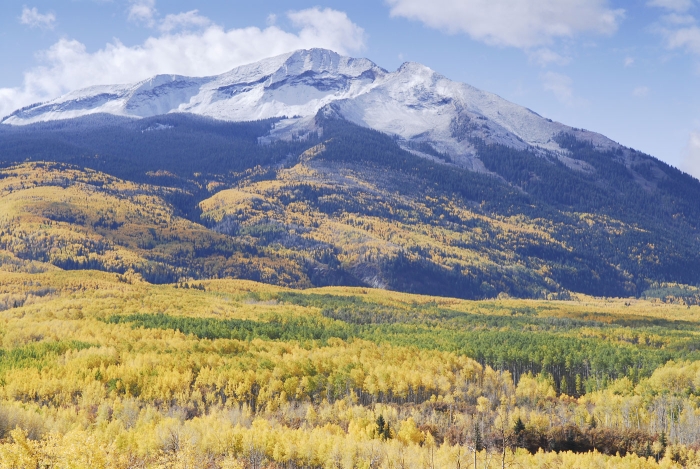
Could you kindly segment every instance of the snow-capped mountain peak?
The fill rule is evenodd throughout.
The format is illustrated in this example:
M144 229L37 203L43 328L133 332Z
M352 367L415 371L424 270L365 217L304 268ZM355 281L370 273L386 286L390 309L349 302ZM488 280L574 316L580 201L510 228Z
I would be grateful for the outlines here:
M2 124L19 125L104 113L135 118L147 117L176 112L184 112L230 121L247 121L269 118L285 118L271 138L285 138L313 128L313 117L324 107L332 105L335 114L352 122L400 137L410 147L411 142L427 143L439 152L449 154L456 163L479 170L472 142L474 138L519 148L533 147L544 151L561 150L553 137L565 131L574 133L600 147L617 146L613 142L598 134L576 130L542 117L530 110L468 85L452 81L420 63L406 62L394 72L389 72L367 59L346 57L325 49L312 49L292 52L236 68L219 76L194 78L175 75L159 75L135 84L96 86L69 93L52 101L23 108L2 120Z

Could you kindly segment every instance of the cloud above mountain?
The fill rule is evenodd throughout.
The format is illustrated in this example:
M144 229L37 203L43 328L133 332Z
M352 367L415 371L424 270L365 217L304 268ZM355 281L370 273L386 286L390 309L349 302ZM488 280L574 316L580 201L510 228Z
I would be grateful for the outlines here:
M158 27L161 32L171 32L179 29L204 28L209 26L213 23L210 19L204 16L200 15L198 10L192 10L187 12L175 14L170 14L165 17Z
M63 38L37 55L41 65L25 72L22 86L14 88L0 88L0 116L4 116L16 109L29 104L54 98L68 91L98 84L130 83L161 73L201 76L220 74L237 66L294 50L318 47L331 49L346 54L359 53L365 46L365 31L351 21L345 13L337 10L315 8L288 12L287 16L294 30L289 32L273 24L265 28L251 27L228 30L199 15L196 11L159 18L153 1L133 2L129 15L132 20L147 23L159 33L134 46L125 45L117 39L96 51L90 51L79 40Z
M130 0L129 17L128 15L129 20L135 23L140 23L152 26L155 24L155 17L157 13L155 6L155 0Z
M615 32L624 14L624 10L610 9L607 0L435 0L428 2L421 0L386 0L390 7L392 16L418 20L430 27L452 33L465 33L474 39L493 45L514 47L527 49L548 44L559 38L569 38L581 33L611 34Z
M697 23L697 19L689 12L693 6L692 0L653 0L647 3L649 6L661 8L665 10L664 14L660 16L658 23L653 26L652 30L664 37L667 48L672 50L677 49L696 55L700 55L700 28Z
M687 172L697 178L700 178L700 131L693 131L690 135L684 156L684 160L681 169Z
M648 7L649 6L664 8L670 10L680 12L684 12L690 9L693 5L693 0L651 0L647 2Z
M53 29L56 21L56 17L54 13L48 13L44 14L40 13L36 7L32 8L29 8L25 6L20 17L20 23L31 27L32 28Z

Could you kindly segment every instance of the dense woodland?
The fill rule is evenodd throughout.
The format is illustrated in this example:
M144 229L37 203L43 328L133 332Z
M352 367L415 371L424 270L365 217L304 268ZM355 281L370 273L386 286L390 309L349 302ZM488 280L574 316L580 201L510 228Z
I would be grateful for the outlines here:
M65 269L98 269L123 273L131 268L155 283L170 283L186 278L238 277L296 287L332 285L365 285L418 293L478 299L506 295L531 298L564 297L571 291L601 296L641 296L656 283L700 284L699 181L650 157L634 151L603 151L566 133L557 138L567 157L580 162L587 171L570 170L554 152L524 151L484 143L464 132L490 174L476 173L459 168L424 141L407 142L321 114L317 118L317 131L291 140L268 143L265 137L277 121L227 123L194 116L176 114L139 120L101 116L18 127L0 126L0 162L5 185L17 191L33 189L15 178L28 177L38 185L90 193L94 204L107 204L110 197L128 201L137 193L151 197L139 207L124 207L139 216L126 217L106 207L95 216L60 191L42 195L52 208L41 215L49 226L72 226L71 241L45 240L38 246L25 216L4 209L1 247L25 259L48 262ZM46 167L29 177L11 168L26 161L53 161L87 173L80 178L91 187L76 187L75 180L58 176L67 166ZM189 224L190 233L163 224L163 213ZM436 156L435 162L403 150L401 146ZM110 256L119 243L130 255ZM138 236L141 243L125 243L122 238ZM85 234L80 241L75 233L76 227Z
M494 300L475 302L356 288L328 288L305 293L249 282L224 280L154 285L143 282L138 275L55 271L23 273L30 266L14 263L14 272L0 273L1 344L0 359L0 466L9 468L304 467L372 468L503 467L698 467L700 371L696 357L698 307L651 300L599 300L579 295L568 301Z

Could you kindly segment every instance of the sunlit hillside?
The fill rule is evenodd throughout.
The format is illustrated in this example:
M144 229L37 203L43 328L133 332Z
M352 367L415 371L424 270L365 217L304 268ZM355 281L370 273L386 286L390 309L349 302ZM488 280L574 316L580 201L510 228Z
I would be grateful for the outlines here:
M570 301L492 300L478 302L360 288L332 287L300 291L241 280L217 280L155 285L143 281L139 275L82 271L60 271L38 261L2 262L6 272L0 272L0 467L17 468L250 467L471 467L476 460L477 467L695 467L700 461L694 450L700 442L697 408L699 361L700 348L699 307L654 300L601 300L579 295Z
M203 220L216 231L234 235L255 245L264 246L283 257L297 257L302 253L309 258L350 273L355 283L415 292L437 292L470 298L493 297L499 292L507 292L514 296L544 298L567 290L559 281L574 289L574 268L569 266L571 278L564 278L565 262L547 261L535 255L541 251L568 253L575 250L561 233L569 230L584 238L597 231L621 234L637 231L636 227L608 217L591 214L569 214L568 219L557 222L520 215L485 214L479 207L406 175L386 173L371 166L342 164L322 160L324 150L322 146L304 154L300 163L278 172L274 180L238 184L237 188L222 190L200 204Z
M59 164L33 163L0 170L0 249L20 259L43 262L66 269L97 269L121 273L133 270L152 282L174 282L182 278L196 277L239 277L294 286L311 286L310 282L293 261L281 260L259 253L255 246L209 230L176 214L172 206L164 200L180 193L180 189L131 183L100 173Z
M481 162L480 172L470 171L428 145L415 144L320 113L313 124L316 131L275 141L272 137L279 119L242 123L217 121L185 114L159 116L136 121L104 116L0 129L0 248L22 260L44 262L65 269L93 269L122 273L132 270L154 284L227 278L249 279L297 289L335 285L382 288L414 293L474 299L494 298L501 294L519 298L564 299L575 293L612 297L643 297L662 284L696 285L700 276L700 182L655 159L628 149L607 150L566 133L554 137L562 152L546 154L486 142L464 129ZM682 294L685 302L697 302L697 294Z

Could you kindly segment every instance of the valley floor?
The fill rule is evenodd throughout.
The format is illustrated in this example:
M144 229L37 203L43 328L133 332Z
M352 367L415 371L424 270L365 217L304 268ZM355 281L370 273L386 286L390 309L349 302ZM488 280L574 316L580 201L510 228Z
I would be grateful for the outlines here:
M220 280L164 285L147 284L136 274L49 270L26 274L26 267L0 273L0 467L13 468L199 468L326 467L407 468L520 467L622 468L695 467L700 464L699 359L698 307L639 300L605 300L579 296L570 301L494 300L476 302L357 288L288 289L246 281Z

